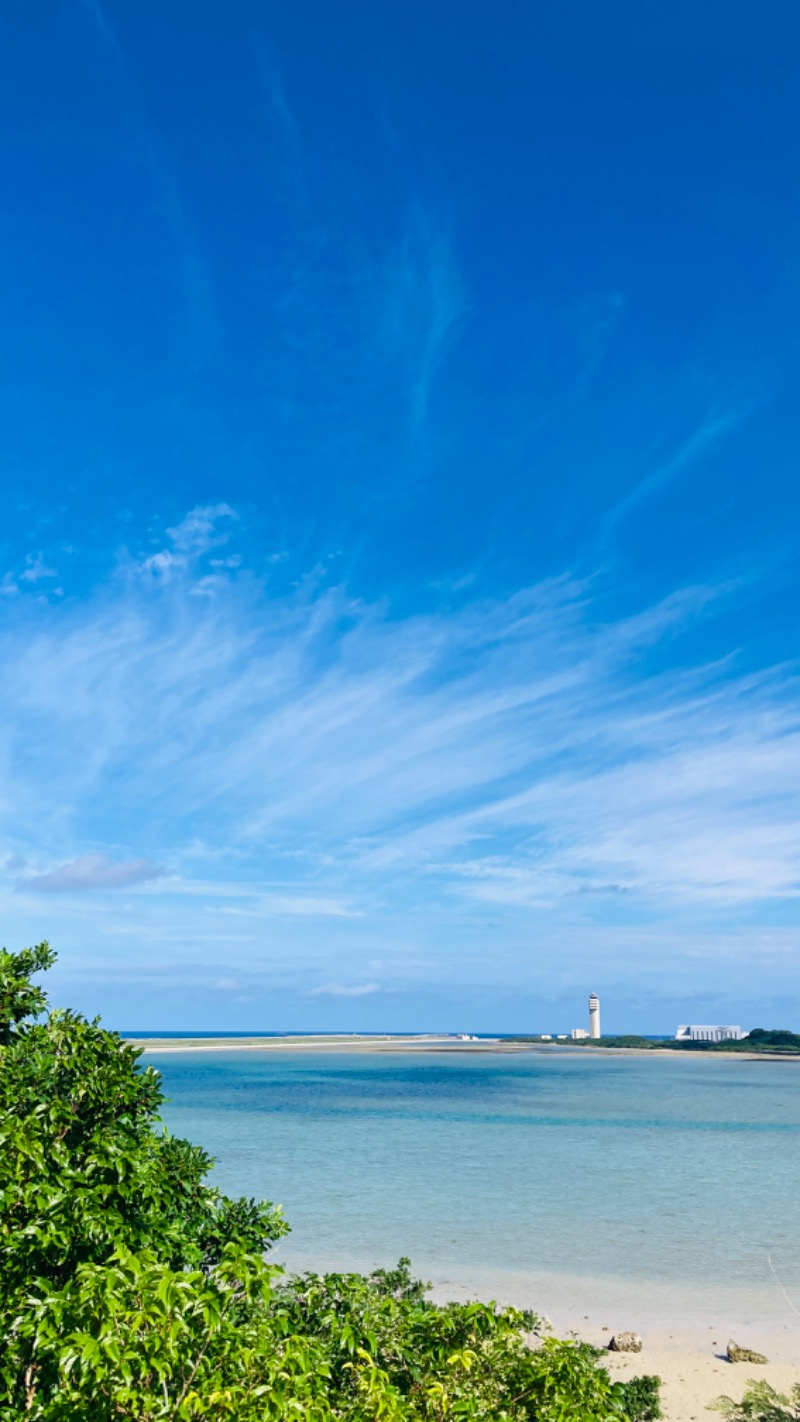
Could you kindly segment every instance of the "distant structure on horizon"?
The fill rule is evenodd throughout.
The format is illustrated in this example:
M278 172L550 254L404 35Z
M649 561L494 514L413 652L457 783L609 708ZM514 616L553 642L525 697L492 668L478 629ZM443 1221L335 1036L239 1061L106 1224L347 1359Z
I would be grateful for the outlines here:
M598 1039L601 1037L600 1014L600 1004L599 999L595 993L591 993L588 1000L589 1016L589 1035L590 1039Z
M578 1041L579 1040L585 1040L589 1038L589 1033L586 1029L580 1028L573 1028L571 1032L572 1040Z
M679 1025L675 1035L675 1041L719 1042L727 1040L741 1040L745 1035L740 1026L692 1025Z

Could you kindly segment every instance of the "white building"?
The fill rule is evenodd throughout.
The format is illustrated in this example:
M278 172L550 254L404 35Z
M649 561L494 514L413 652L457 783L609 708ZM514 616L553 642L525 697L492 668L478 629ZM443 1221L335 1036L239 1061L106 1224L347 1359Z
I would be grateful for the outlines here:
M589 1014L589 1038L598 1040L601 1036L600 1015L600 1006L599 999L595 993L591 993L588 1000Z
M572 1040L585 1040L589 1038L589 1033L586 1029L578 1028L574 1028L571 1032Z
M746 1035L739 1026L730 1025L726 1026L706 1025L679 1025L675 1035L675 1041L719 1042L727 1040L740 1040Z

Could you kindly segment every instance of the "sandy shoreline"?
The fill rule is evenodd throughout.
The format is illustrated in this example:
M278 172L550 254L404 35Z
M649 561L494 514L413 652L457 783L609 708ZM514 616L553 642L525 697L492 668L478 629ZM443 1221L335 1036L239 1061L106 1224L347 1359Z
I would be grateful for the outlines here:
M482 1299L531 1309L550 1320L556 1336L575 1336L605 1349L614 1332L631 1329L642 1335L643 1351L634 1355L607 1353L604 1364L616 1379L654 1373L662 1379L662 1404L665 1422L695 1422L716 1415L706 1409L722 1394L740 1399L750 1379L764 1379L782 1393L800 1383L800 1319L778 1286L763 1280L746 1292L714 1284L665 1284L642 1279L467 1269L427 1270L423 1261L415 1261L414 1274L433 1279L432 1296L436 1301ZM310 1259L288 1250L283 1261L289 1270L370 1270L377 1260ZM725 1353L730 1338L767 1355L767 1366L728 1363Z
M633 1355L608 1352L603 1364L615 1378L625 1379L646 1373L658 1375L662 1381L662 1405L665 1422L692 1422L715 1415L707 1410L722 1394L740 1400L750 1380L763 1379L784 1394L800 1382L800 1321L778 1288L760 1287L747 1296L734 1290L688 1287L683 1295L678 1288L635 1281L587 1279L542 1281L535 1291L542 1311L551 1320L556 1333L562 1336L572 1333L605 1350L613 1333L631 1328L643 1338L643 1352ZM730 1339L763 1353L770 1360L766 1366L729 1363L725 1352Z
M126 1042L147 1052L169 1053L223 1051L390 1052L398 1052L515 1053L557 1054L567 1053L595 1060L607 1057L640 1057L681 1060L765 1061L800 1062L800 1056L763 1052L685 1052L664 1048L630 1048L624 1047L594 1048L566 1043L535 1043L488 1039L476 1041L463 1041L442 1036L413 1036L322 1036L273 1038L265 1037L239 1038L148 1038L126 1037Z
M718 1412L708 1410L722 1395L740 1401L748 1384L755 1379L766 1381L780 1393L790 1394L793 1387L800 1382L800 1365L770 1362L767 1366L732 1365L717 1355L725 1349L701 1350L693 1339L653 1334L646 1342L642 1353L638 1355L609 1354L606 1365L614 1379L625 1380L644 1373L656 1375L662 1379L661 1400L664 1422L699 1422L704 1417L721 1416Z

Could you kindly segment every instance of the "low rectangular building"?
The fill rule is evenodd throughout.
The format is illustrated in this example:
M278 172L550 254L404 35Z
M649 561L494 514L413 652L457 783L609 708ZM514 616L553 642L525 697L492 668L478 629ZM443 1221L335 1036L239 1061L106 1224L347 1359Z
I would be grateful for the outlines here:
M740 1040L746 1035L739 1026L731 1025L724 1026L712 1025L680 1025L677 1030L675 1036L675 1041L718 1042L729 1040Z

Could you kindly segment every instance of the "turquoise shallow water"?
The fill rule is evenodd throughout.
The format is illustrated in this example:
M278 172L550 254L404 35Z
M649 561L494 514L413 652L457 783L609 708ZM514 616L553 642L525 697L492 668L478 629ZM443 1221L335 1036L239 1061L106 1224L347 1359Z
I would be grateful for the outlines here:
M161 1069L170 1102L164 1112L168 1127L204 1145L217 1159L215 1178L226 1191L281 1201L294 1232L280 1253L287 1262L319 1260L336 1267L359 1267L409 1254L420 1272L440 1278L449 1270L542 1272L573 1276L587 1274L675 1283L708 1278L739 1288L772 1283L769 1255L788 1289L800 1287L800 1065L684 1057L587 1057L575 1055L368 1054L199 1050L182 1054L148 1053L146 1060Z

